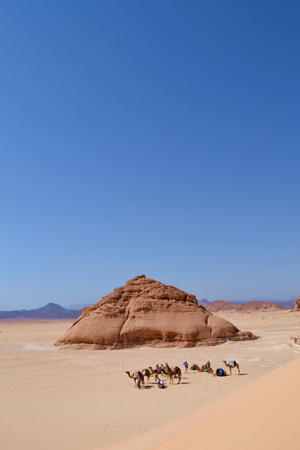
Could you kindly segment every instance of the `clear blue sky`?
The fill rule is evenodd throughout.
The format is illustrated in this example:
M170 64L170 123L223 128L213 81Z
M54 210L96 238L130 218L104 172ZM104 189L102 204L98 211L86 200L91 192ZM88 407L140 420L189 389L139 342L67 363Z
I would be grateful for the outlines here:
M0 227L0 309L30 309L52 302L64 305L96 301L134 276L142 274L209 300L270 299L294 299L300 294L300 191L299 180L300 158L299 138L300 126L300 3L296 1L138 1L54 1L7 1L0 4L0 150Z

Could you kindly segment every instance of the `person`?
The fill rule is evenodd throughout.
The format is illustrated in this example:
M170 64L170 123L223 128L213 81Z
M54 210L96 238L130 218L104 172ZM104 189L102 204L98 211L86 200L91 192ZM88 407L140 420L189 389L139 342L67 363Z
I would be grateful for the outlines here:
M158 389L159 388L163 389L167 387L164 385L164 380L161 380L157 382Z
M187 372L188 368L188 364L186 360L183 364L184 366L184 373L189 373Z
M141 389L141 373L142 372L138 371L137 378L137 382L136 387L139 389Z
M209 372L210 366L210 361L208 361L205 365L204 372Z

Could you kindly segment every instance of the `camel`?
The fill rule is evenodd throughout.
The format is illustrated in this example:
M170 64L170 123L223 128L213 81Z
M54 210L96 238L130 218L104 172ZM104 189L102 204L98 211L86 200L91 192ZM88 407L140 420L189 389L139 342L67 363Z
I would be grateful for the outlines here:
M204 366L201 366L201 369L197 364L193 364L190 368L190 370L195 370L201 372L205 371L204 370Z
M149 384L150 376L152 375L149 369L147 368L146 368L141 371L141 372L143 376L143 377L147 377L147 384Z
M136 387L137 380L138 374L138 372L137 371L132 373L132 374L131 376L129 371L124 372L127 373L129 377L130 378L134 379L135 387ZM144 380L144 376L142 373L141 378L141 384L145 384Z
M129 371L124 372L127 373L130 379L131 377L134 381L135 385L136 388L137 375L137 372L133 372L131 376Z
M223 361L226 366L230 368L230 375L232 375L232 369L236 367L238 369L238 373L240 376L240 372L239 365L236 361L231 361L228 365L226 361Z
M156 370L158 374L162 374L163 365L156 364L156 366L154 370Z
M168 364L166 362L165 368L164 366L163 373L168 376L169 376L170 380L170 384L172 383L173 385L173 377L177 375L178 377L178 383L176 384L179 384L181 379L181 369L177 366L173 368L170 368Z
M158 376L158 373L160 373L156 368L155 370L150 366L149 365L150 375L154 375L153 374L155 375L155 380L156 382L161 380L160 379Z
M209 373L209 374L213 374L213 371L211 367L206 367L206 365L202 365L200 368L198 365L194 364L191 366L191 370L196 370L200 372L205 372L205 371ZM208 370L205 370L206 369Z

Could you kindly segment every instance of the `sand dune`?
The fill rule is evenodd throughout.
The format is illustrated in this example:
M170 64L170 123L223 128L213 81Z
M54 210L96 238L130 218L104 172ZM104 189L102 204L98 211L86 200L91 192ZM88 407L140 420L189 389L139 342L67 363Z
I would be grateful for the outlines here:
M223 397L184 417L144 434L108 447L110 449L135 450L142 449L179 450L183 448L236 449L278 449L287 448L291 450L298 450L300 445L299 409L300 391L299 381L300 367L300 358L299 358L267 374L247 385Z

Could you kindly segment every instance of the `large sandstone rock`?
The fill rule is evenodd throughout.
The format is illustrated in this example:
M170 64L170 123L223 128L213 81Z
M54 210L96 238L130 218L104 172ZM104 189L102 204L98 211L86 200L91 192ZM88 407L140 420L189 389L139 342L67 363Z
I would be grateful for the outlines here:
M294 312L300 312L300 295L295 301Z
M241 332L231 323L214 315L197 303L196 297L178 289L140 275L126 282L125 286L117 288L94 305L84 308L79 318L63 336L57 341L55 345L74 345L79 348L89 347L103 349L129 348L146 345L150 346L183 346L212 345L230 340L236 340L257 339L251 332Z

